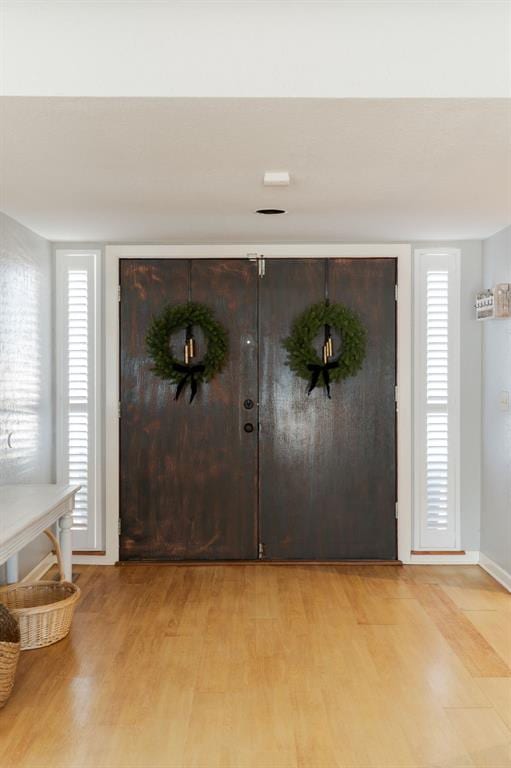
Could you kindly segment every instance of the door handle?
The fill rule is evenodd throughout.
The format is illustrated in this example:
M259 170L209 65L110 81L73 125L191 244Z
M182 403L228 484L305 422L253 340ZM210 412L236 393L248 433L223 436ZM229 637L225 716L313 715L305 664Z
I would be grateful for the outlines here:
M254 426L252 423L248 422L246 423L245 423L243 428L246 433L252 433L254 430Z

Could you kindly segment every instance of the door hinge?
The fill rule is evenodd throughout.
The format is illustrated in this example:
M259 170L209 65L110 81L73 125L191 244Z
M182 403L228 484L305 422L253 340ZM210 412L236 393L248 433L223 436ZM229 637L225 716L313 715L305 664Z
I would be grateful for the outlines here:
M246 257L251 261L257 262L258 273L258 277L263 278L265 275L265 256L261 255L249 253Z
M122 523L121 518L118 518L118 534L120 537L122 528Z
M398 387L399 386L395 385L394 390L394 395L395 403L399 402L398 401Z
M118 401L118 407L117 412L118 418L121 418L121 401Z
M119 303L121 300L121 287L119 284L117 287L117 299Z
M397 303L398 299L398 284L395 284L395 300Z
M264 545L261 541L258 546L258 559L263 559L264 557Z
M398 519L398 502L396 502L395 505L395 519Z

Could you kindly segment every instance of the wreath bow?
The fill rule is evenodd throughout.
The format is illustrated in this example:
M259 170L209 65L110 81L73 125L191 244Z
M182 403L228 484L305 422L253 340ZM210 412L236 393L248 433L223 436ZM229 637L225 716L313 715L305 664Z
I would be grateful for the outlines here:
M183 365L179 363L174 363L173 368L176 372L184 374L177 385L175 397L174 399L178 400L180 394L188 381L189 379L191 393L189 402L192 402L197 392L198 386L198 382L194 375L203 373L205 370L204 364L188 365Z
M308 394L309 396L317 385L320 376L322 375L323 381L327 391L328 398L331 399L330 388L330 375L329 371L339 367L339 361L332 361L322 365L314 364L308 364L307 366L308 370L312 372L311 378L308 390Z

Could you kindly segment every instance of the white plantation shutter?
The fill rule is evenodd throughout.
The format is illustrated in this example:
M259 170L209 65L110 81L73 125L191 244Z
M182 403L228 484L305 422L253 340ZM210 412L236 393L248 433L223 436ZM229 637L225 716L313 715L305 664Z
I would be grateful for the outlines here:
M458 493L459 413L459 252L453 248L443 251L419 250L415 252L415 505L415 549L459 549Z
M58 250L57 255L57 292L58 418L58 448L57 473L59 481L82 486L76 497L73 518L73 546L75 550L92 550L101 548L100 525L100 442L99 409L100 363L98 270L99 252L71 252Z

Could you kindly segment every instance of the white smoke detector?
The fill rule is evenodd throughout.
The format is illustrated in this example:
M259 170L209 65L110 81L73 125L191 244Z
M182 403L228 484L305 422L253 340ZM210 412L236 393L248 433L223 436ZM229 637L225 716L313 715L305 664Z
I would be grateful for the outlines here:
M288 171L267 171L264 173L263 184L266 186L288 186L290 183L290 175Z

